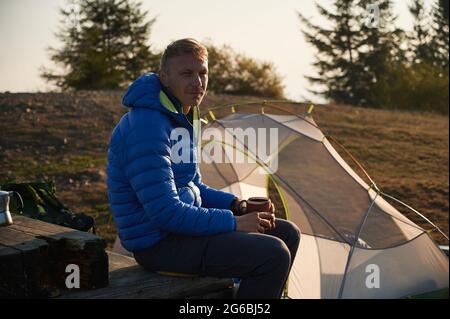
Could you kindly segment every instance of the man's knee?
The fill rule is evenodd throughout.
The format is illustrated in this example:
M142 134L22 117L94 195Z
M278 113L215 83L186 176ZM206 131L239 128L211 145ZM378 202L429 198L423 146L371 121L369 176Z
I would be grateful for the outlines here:
M281 219L277 219L276 223L279 225L276 227L281 227L284 234L293 241L295 242L299 242L301 237L301 232L298 226L294 223L288 220Z
M273 237L268 240L264 249L266 253L269 258L274 264L274 266L279 266L283 268L289 266L291 262L291 254L288 247L283 241L275 237Z
M290 226L291 231L293 235L292 236L298 240L296 241L300 241L301 236L301 232L298 226L292 222L290 221L288 221L288 222Z

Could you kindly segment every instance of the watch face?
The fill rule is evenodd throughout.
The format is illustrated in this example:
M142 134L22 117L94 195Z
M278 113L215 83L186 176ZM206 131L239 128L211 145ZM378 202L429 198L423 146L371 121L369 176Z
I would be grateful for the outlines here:
M241 201L239 205L239 213L241 214L245 214L247 211L247 201L243 200L245 201Z

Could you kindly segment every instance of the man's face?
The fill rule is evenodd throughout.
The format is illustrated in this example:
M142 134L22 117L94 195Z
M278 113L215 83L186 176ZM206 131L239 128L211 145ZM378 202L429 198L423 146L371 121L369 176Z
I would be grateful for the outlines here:
M160 79L163 85L169 88L172 94L181 102L183 106L191 106L200 105L206 92L208 80L208 64L207 60L201 60L193 55L189 54L180 56L172 57L167 61L167 70L160 72Z

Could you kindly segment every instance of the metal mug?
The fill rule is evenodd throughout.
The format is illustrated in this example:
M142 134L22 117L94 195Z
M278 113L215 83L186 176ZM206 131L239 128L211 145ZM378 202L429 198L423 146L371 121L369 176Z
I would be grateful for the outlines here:
M5 225L9 225L13 224L13 222L11 214L9 210L9 206L10 198L11 197L15 194L17 194L19 199L20 199L21 207L19 210L20 211L22 210L24 205L19 193L11 191L1 191L0 189L0 226Z

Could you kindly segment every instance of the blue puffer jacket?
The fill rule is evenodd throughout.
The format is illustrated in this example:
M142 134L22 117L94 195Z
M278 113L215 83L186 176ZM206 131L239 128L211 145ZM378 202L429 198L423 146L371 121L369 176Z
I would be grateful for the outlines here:
M179 141L171 135L172 129L179 127L186 129L192 137L193 127L184 114L178 113L162 90L157 74L149 73L138 78L127 90L123 99L123 104L130 108L113 130L108 151L107 180L109 201L116 227L123 246L130 251L138 251L152 246L170 233L174 233L197 236L210 235L234 231L236 226L235 218L229 208L235 196L209 187L202 183L196 156L196 146L191 137L183 142L189 143L190 162L181 162L173 161L171 149Z

